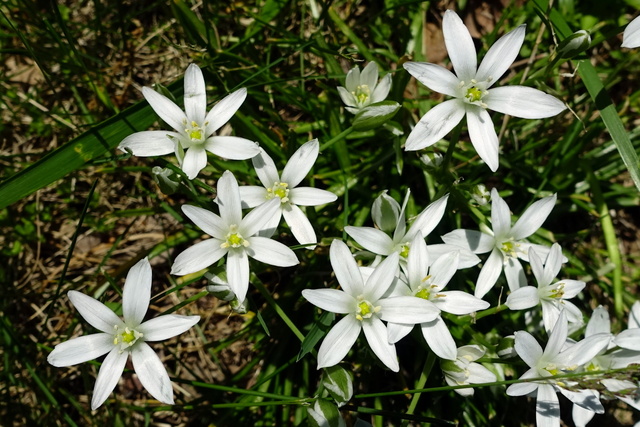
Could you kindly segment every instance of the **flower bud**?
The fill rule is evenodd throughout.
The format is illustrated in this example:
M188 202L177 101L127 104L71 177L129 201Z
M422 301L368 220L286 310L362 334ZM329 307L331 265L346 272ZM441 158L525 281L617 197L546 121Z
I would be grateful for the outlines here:
M158 185L163 193L167 195L171 195L177 191L180 184L180 177L169 168L162 168L158 166L152 167L152 176L154 180Z
M394 199L387 195L387 190L384 190L373 202L371 214L374 222L381 230L388 233L394 231L398 222L401 208L399 204Z
M579 30L560 42L556 50L557 57L568 59L572 58L588 49L591 43L591 38L589 33L585 30Z

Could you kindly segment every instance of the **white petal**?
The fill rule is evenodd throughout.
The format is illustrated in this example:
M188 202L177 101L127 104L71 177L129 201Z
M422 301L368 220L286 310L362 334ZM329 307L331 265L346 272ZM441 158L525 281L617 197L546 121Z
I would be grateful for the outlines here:
M456 360L457 356L457 350L455 342L442 318L439 316L431 322L425 322L420 325L424 338L431 349L439 358L450 360Z
M151 294L152 274L150 263L146 257L135 264L128 272L123 289L123 314L125 323L130 327L134 328L141 324L148 308Z
M362 328L362 323L356 319L354 315L348 315L335 324L324 339L318 351L318 369L333 366L343 360L355 342Z
M555 357L562 349L565 346L568 330L567 320L564 311L561 311L559 315L557 320L552 329L546 346L543 355L549 358Z
M345 243L337 239L332 241L330 249L330 261L338 282L344 291L353 296L357 296L363 293L364 286L363 279L357 264Z
M355 65L355 67L348 71L345 82L346 89L350 92L355 92L361 81L360 75L361 75L359 67Z
M402 324L390 322L387 325L388 335L388 339L389 343L393 344L397 342L404 337L409 334L415 325L413 324Z
M319 150L319 143L317 139L314 139L302 145L291 157L283 169L281 180L289 185L289 189L296 187L309 172L313 166L318 156Z
M525 24L520 26L506 34L494 43L485 55L478 69L475 80L482 81L490 80L490 85L498 81L515 60L519 52L525 37Z
M258 154L260 149L257 143L244 138L233 136L213 136L208 138L204 146L206 150L222 158L234 160L244 160L252 158Z
M363 69L360 75L360 84L368 86L371 90L376 84L378 79L379 72L377 63L372 61L367 64Z
M457 252L451 252L438 258L432 265L430 269L431 279L431 283L433 283L432 292L440 292L449 282L457 270L459 257Z
M395 323L414 324L433 321L440 315L440 310L433 304L429 301L424 299L412 296L399 296L397 297L385 298L378 301L377 304L382 307L379 316L383 320Z
M416 151L432 145L439 141L445 136L461 121L465 114L464 106L460 100L452 99L439 104L429 110L420 120L416 125L407 138L405 145L405 151Z
M48 355L47 360L51 365L58 367L63 367L70 366L97 358L110 351L114 347L113 340L113 335L108 333L99 333L90 335L78 337L61 343L55 346L54 350Z
M362 247L376 254L385 256L390 255L393 251L394 243L388 235L380 230L369 227L362 227L346 226L344 229L346 233L358 243Z
M300 244L308 244L317 242L317 238L312 225L302 210L297 205L289 204L282 212L286 222L289 226L293 235ZM315 245L307 246L305 248L311 250L315 249Z
M247 254L253 258L263 263L281 267L287 267L299 264L299 261L293 251L285 245L281 243L265 237L254 236L249 238L250 245L246 250Z
M383 296L391 286L395 279L398 272L399 258L399 254L396 252L389 256L378 265L366 281L364 288L364 297L373 303ZM402 321L397 321L400 323L407 323Z
M431 261L452 252L457 252L459 260L458 269L466 269L474 266L480 263L480 258L475 255L474 253L469 250L456 245L444 244L435 244L431 245L428 245L427 250ZM491 248L487 249L491 251Z
M182 334L196 324L200 320L200 316L187 316L172 314L165 315L146 321L137 328L137 331L143 334L144 341L161 341Z
M209 235L220 239L224 239L228 231L225 226L226 226L219 216L205 209L199 207L188 205L182 205L182 210L185 215L203 231Z
M450 58L457 75L459 79L467 82L474 78L476 74L477 64L477 55L473 41L467 28L457 14L451 10L447 10L444 15L443 22L443 31L445 44Z
M259 154L252 158L252 162L258 176L258 177L265 188L271 188L275 183L280 181L278 171L272 158L268 155L264 149L260 149Z
M481 159L485 162L492 172L497 171L499 164L499 156L498 147L499 143L497 135L495 131L494 125L487 111L481 107L471 106L467 112L467 116L468 130L471 141Z
M128 357L129 351L121 352L119 346L111 350L104 360L98 374L94 388L91 404L91 409L94 410L101 406L116 386L121 376Z
M234 224L239 226L242 220L242 210L238 184L236 179L232 172L226 170L218 181L217 186L217 196L216 201L220 210L220 216L226 225L230 225Z
M362 322L362 326L368 343L372 350L385 365L394 372L399 372L399 366L396 353L395 344L389 344L387 337L388 335L386 328L380 319L374 316L367 320Z
M586 327L585 332L585 337L586 337L600 333L604 333L611 334L611 324L609 315L606 309L602 306L598 306L593 312L591 317Z
M442 240L447 244L461 247L469 250L474 253L483 253L491 251L496 246L495 238L485 233L473 230L461 229L454 230L442 236Z
M604 409L599 399L599 393L595 390L585 389L587 390L572 391L560 388L561 393L575 404L585 409L587 409L593 412L601 414L604 413Z
M594 418L595 412L589 410L582 407L578 405L573 405L572 410L572 419L576 427L584 427Z
M516 383L509 386L506 391L506 394L510 396L520 396L529 394L537 390L538 384L534 382L523 382L521 383ZM540 377L536 369L529 369L519 378L522 380Z
M242 209L253 208L262 204L267 201L267 192L266 188L258 186L241 186L239 187Z
M429 268L429 256L426 243L420 231L418 231L411 243L409 253L407 257L407 274L410 288L415 291L422 284L422 280L427 276Z
M640 301L636 301L632 306L630 311L629 314L628 323L628 327L629 329L636 328L640 328Z
M541 347L532 335L524 331L517 331L515 334L515 344L514 346L517 353L529 367L535 368L543 353L543 351Z
M239 301L244 301L248 290L250 272L247 252L242 249L238 249L234 250L230 250L227 257L226 270L229 287L236 295Z
M543 277L543 282L549 284L551 283L556 276L560 270L563 262L563 257L561 248L559 244L554 243L548 253L545 264L545 271ZM533 247L528 250L534 249Z
M228 95L220 101L210 110L205 119L206 129L206 135L210 135L221 127L230 120L230 119L240 107L246 98L247 92L245 88L242 88Z
M432 301L439 310L458 315L463 315L489 308L490 304L489 303L471 295L461 291L447 291L439 293L444 296Z
M172 386L166 369L161 361L154 351L146 343L142 342L135 346L131 351L133 366L138 378L144 387L154 398L163 403L170 404L174 404Z
M143 87L142 92L145 98L159 117L174 129L180 132L184 131L185 126L187 122L187 118L184 112L171 100L152 89L147 87Z
M308 187L298 187L290 190L289 194L289 198L292 203L299 206L316 206L333 202L337 200L337 196L330 191Z
M640 17L636 17L628 24L624 31L623 36L623 41L621 46L627 48L634 48L640 46Z
M495 284L503 268L503 256L499 249L494 249L482 268L477 281L474 295L479 298L482 298Z
M382 77L380 81L371 95L371 103L375 103L380 102L385 100L388 95L391 88L392 81L391 74L388 74Z
M536 427L560 427L560 410L558 398L556 392L552 386L548 384L540 384L538 387L536 406Z
M281 203L279 198L274 198L255 208L246 215L239 224L239 230L243 237L246 239L257 234L260 230L264 229L267 224L279 223L282 213Z
M509 288L512 292L518 289L527 285L527 281L524 272L524 270L519 260L516 258L509 257L503 267Z
M458 86L460 81L452 72L445 68L435 64L419 62L406 62L402 65L411 75L431 90L440 93L455 97L458 95Z
M625 330L620 333L615 337L614 342L618 346L629 350L640 351L640 328L634 328Z
M158 156L173 153L175 149L175 142L169 137L179 138L179 134L174 132L162 131L144 131L132 134L123 139L117 148L122 151L131 150L134 156L144 157L151 156Z
M564 289L564 294L563 299L570 299L574 297L584 289L587 283L581 281L575 280L565 279L558 283L558 285L563 284L564 286L563 291Z
M103 332L108 333L113 333L114 327L123 325L122 321L113 311L97 300L91 297L76 291L69 291L68 294L69 299L80 314L90 325Z
M179 254L175 259L171 270L171 274L181 276L197 272L211 265L216 262L228 252L228 248L220 248L222 241L214 238L197 243Z
M470 363L468 368L470 375L468 381L472 384L488 383L496 381L496 375L485 367L478 363Z
M302 290L302 295L310 302L314 305L326 311L343 314L354 312L357 305L357 302L355 298L343 291L334 289L315 289L313 290L307 289Z
M511 217L510 210L506 202L499 195L499 194L495 188L491 191L492 206L491 204L491 218L492 228L495 236L498 238L505 236L511 227Z
M406 234L406 239L409 240L413 239L417 231L421 231L423 237L426 238L429 234L438 224L444 214L449 195L447 194L428 205L415 219L410 228Z
M189 122L194 121L199 125L203 124L205 117L207 104L206 95L206 90L204 78L201 70L195 63L190 64L185 73L184 80L184 102L186 115Z
M345 105L352 107L356 107L357 104L355 100L354 95L345 88L341 86L338 86L337 89L340 97Z
M555 116L566 109L565 104L553 96L534 88L522 86L505 86L491 89L487 92L489 92L483 99L489 109L516 117L528 119L540 119Z
M514 310L521 310L530 308L536 306L539 302L538 291L536 287L530 286L524 286L510 293L505 303L509 309Z
M205 150L197 147L189 147L186 152L184 158L182 161L181 169L184 171L188 178L192 180L192 179L196 178L199 173L207 164L207 156Z
M537 201L527 208L525 212L521 216L511 230L511 234L514 239L517 240L523 239L535 233L542 225L549 215L555 204L556 200L556 196L555 194Z

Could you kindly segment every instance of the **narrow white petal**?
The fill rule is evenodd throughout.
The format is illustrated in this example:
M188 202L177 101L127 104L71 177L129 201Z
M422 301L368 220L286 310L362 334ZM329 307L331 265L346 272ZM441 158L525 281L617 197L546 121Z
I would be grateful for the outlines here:
M120 352L120 348L116 347L111 350L104 360L98 374L94 388L91 404L91 409L94 410L101 406L116 386L121 376L128 357L129 352Z
M486 383L495 382L497 379L495 374L480 364L478 363L471 363L467 368L470 374L469 379L469 383L474 384Z
M443 296L432 301L439 310L458 315L463 315L489 308L490 304L487 302L471 295L461 291L447 291L439 293Z
M249 238L250 245L246 250L247 254L253 258L263 263L281 267L287 267L299 264L299 261L293 251L285 245L277 241L264 237L254 236Z
M91 297L76 291L69 291L68 294L69 299L80 314L90 325L103 332L108 333L113 333L115 325L123 325L122 320L110 309L102 303Z
M363 69L360 75L360 84L368 86L371 90L376 84L378 79L379 71L377 63L373 62L369 62Z
M379 315L382 320L396 323L411 324L415 324L433 321L440 315L440 311L434 304L427 300L412 296L399 296L395 297L380 299L376 304L382 308Z
M495 284L503 268L503 256L499 249L494 249L482 268L477 281L474 295L479 298L482 298Z
M185 215L204 232L213 237L220 239L224 239L228 231L226 228L224 223L220 217L212 212L203 208L190 205L182 205L182 210Z
M343 291L334 289L315 289L313 290L307 289L302 290L302 295L310 302L314 305L326 311L342 314L346 314L351 312L355 312L357 302L355 298Z
M207 104L205 83L202 71L195 63L190 64L185 73L184 80L184 102L186 115L189 122L194 121L199 125L203 124L205 117Z
M148 308L151 294L152 274L151 267L147 257L145 257L135 264L128 272L123 289L123 314L125 323L131 327L136 327L141 324Z
M464 106L460 100L452 99L439 104L429 110L420 120L413 129L407 138L405 145L405 151L416 151L432 145L443 138L461 121L465 114Z
M536 427L560 427L560 408L558 398L555 389L550 384L540 384L538 387L536 406Z
M457 14L451 10L447 10L444 15L443 22L443 31L445 44L450 58L456 73L459 79L467 82L474 78L476 74L477 64L477 55L473 41L467 28Z
M411 75L431 90L440 93L454 97L458 96L458 85L460 81L452 72L445 68L435 64L419 62L405 62L403 66Z
M472 143L481 158L494 173L499 167L499 154L498 149L499 141L491 118L486 110L480 107L471 106L467 112L467 119L469 135Z
M595 415L595 412L584 408L578 405L574 404L572 407L572 419L576 427L586 427L588 423L592 420Z
M411 242L410 249L407 259L407 273L409 285L414 292L422 283L422 280L426 277L429 271L429 255L426 243L420 231L417 233Z
M498 238L505 236L511 227L511 217L510 210L506 202L499 195L499 194L495 188L491 191L492 206L491 204L491 218L492 228L495 236Z
M481 81L485 81L489 80L491 85L499 80L515 60L518 55L524 39L526 26L521 24L520 26L506 34L494 43L485 55L477 71L476 80Z
M354 92L360 84L361 80L360 75L361 75L359 67L356 66L347 72L345 83L346 89L350 92Z
M563 299L570 299L574 297L584 289L587 283L581 281L568 279L565 279L557 283L564 285L564 294Z
M384 295L391 286L395 279L398 273L399 257L398 253L394 252L378 265L366 281L364 288L364 292L365 298L370 300L370 302L376 301ZM405 322L399 321L399 323L407 323Z
M272 158L267 154L265 150L260 148L258 154L252 158L252 162L260 181L265 188L271 188L275 183L281 181L275 164Z
M133 366L138 378L144 387L154 398L163 403L170 404L174 404L172 385L165 367L155 352L146 343L142 342L132 348L131 354Z
M330 261L338 282L344 291L353 296L357 296L363 294L364 284L359 268L350 251L345 243L337 239L332 241L330 249Z
M388 332L381 320L374 316L367 320L362 322L362 326L368 343L372 350L385 365L394 372L399 372L399 366L397 358L395 345L388 342Z
M521 240L533 234L540 228L551 212L555 205L556 200L556 196L555 194L537 201L527 208L525 212L521 216L511 230L512 237L516 240Z
M404 324L389 322L387 325L388 337L388 341L392 344L396 343L410 333L415 325L413 324Z
M228 252L228 249L219 247L223 241L213 238L195 244L178 255L175 259L171 269L171 274L181 276L197 272L211 265L216 262Z
M282 213L281 203L279 198L274 198L256 207L245 216L239 224L239 230L243 237L246 239L257 234L260 230L264 229L267 224L278 223L281 217Z
M563 102L553 96L534 88L522 86L505 86L491 89L487 92L489 92L483 99L489 109L498 112L516 117L528 119L540 119L555 116L567 108Z
M317 139L314 139L302 145L291 157L285 166L282 173L282 181L287 183L290 189L296 187L306 176L310 171L314 164L318 156L319 150L319 143Z
M246 98L247 92L245 88L242 88L228 95L220 101L210 110L205 119L206 129L206 134L210 135L221 127L230 120L230 119L240 107Z
M504 269L506 279L510 290L513 291L522 287L527 286L527 281L524 272L524 270L519 260L516 258L509 257L503 267Z
M345 105L351 107L356 107L357 104L355 100L354 95L345 88L341 86L338 86L337 89L340 97Z
M553 327L549 336L549 339L543 355L550 359L556 356L561 351L565 344L568 332L568 326L566 317L564 311L561 311L556 322Z
M137 328L137 331L143 334L144 341L161 341L182 334L196 324L200 320L200 316L187 316L172 314L165 315L146 321Z
M558 301L552 300L542 299L540 301L541 305L543 322L545 330L549 333L553 328L559 318L561 309ZM564 314L567 315L566 310L562 310L566 313Z
M602 333L611 334L611 324L609 315L605 307L600 305L594 310L588 323L585 330L585 338L598 333Z
M640 17L636 17L628 24L624 31L623 36L623 41L621 46L627 48L635 48L640 46Z
M237 249L235 250L230 250L227 257L226 270L229 287L236 295L239 301L244 301L248 290L250 271L249 266L248 255L244 249Z
M456 360L457 356L457 348L452 336L442 318L439 316L431 322L425 322L420 325L424 338L431 349L439 358L450 360Z
M576 391L572 391L560 388L560 392L566 397L570 400L576 405L583 408L593 412L601 414L604 413L604 409L600 401L598 391L589 389Z
M447 285L458 268L459 256L457 252L451 252L438 258L432 265L430 269L430 273L432 277L431 283L436 287L431 288L433 292L439 292Z
M47 360L51 365L58 367L63 367L70 366L92 360L103 355L110 351L114 347L113 340L113 335L108 333L99 333L91 335L82 336L63 342L55 346L54 350L48 355Z
M521 310L530 308L538 305L539 301L538 292L537 288L530 286L526 286L518 289L510 293L505 303L509 309L514 310Z
M242 220L242 212L240 196L238 184L236 179L232 172L226 170L218 181L217 186L217 196L216 200L220 210L220 216L225 224L231 225L234 224L239 226Z
M289 204L282 212L286 222L289 226L293 235L300 244L308 244L317 242L317 238L315 232L311 223L302 210L297 205ZM306 249L312 250L315 249L315 245L310 246L306 246Z
M289 198L292 203L299 206L316 206L333 202L337 200L337 196L330 191L308 187L298 187L290 190L289 194Z
M233 136L213 136L208 138L204 146L206 150L222 158L234 160L244 160L252 158L258 154L260 149L257 143L244 138Z
M203 149L195 146L187 149L185 155L184 159L182 161L181 168L185 173L190 180L196 178L199 173L207 164L207 158L206 151Z
M366 249L376 254L386 256L393 253L394 243L388 235L380 230L369 227L364 227L346 226L344 231L361 246Z
M153 156L159 156L173 153L175 149L175 141L169 137L178 138L179 134L167 131L145 131L141 132L137 132L128 136L122 140L118 147L121 151L131 150L134 156L144 157Z
M629 350L640 351L640 328L635 328L629 329L623 331L616 336L613 342L618 346Z
M458 229L448 233L442 236L442 240L447 244L464 248L469 250L474 253L485 253L490 251L496 246L495 238L485 233L474 230Z
M185 113L172 101L163 95L148 87L143 87L142 92L144 97L159 117L174 129L180 132L184 131L187 120Z
M430 260L435 260L442 256L452 252L457 252L459 257L458 269L465 269L473 267L480 263L480 258L468 249L459 246L448 244L434 244L432 245L428 245L427 250L428 251ZM492 250L490 246L488 250Z
M524 382L520 383L516 383L509 386L506 391L506 394L510 396L520 396L529 394L537 390L538 386L538 383L532 382ZM529 369L519 378L522 380L540 377L536 369Z
M524 331L517 331L515 334L515 344L514 346L517 353L529 367L534 368L537 364L543 354L542 348L532 335Z
M267 192L266 188L258 186L240 186L239 188L242 208L245 209L249 208L253 208L262 204L267 201Z
M423 237L426 238L433 229L438 225L444 214L449 195L448 193L439 199L431 203L416 217L406 235L406 240L411 240L415 235L417 231L421 231Z
M318 369L333 366L343 360L355 342L362 328L362 323L356 319L354 315L348 315L335 324L324 339L318 351Z
M544 283L550 284L556 276L560 270L562 265L563 261L562 249L558 243L554 243L551 248L548 254L546 259L543 280ZM532 248L528 249L531 251Z
M375 103L379 102L384 101L387 97L391 88L392 81L391 74L388 74L381 78L375 89L371 95L371 103Z

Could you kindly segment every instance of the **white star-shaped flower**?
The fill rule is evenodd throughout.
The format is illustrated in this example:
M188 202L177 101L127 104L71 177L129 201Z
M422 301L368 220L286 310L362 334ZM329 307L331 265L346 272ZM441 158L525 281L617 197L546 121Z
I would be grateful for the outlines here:
M441 361L440 365L445 376L445 380L448 385L453 386L472 384L488 383L496 381L496 375L488 369L479 363L474 362L483 357L486 351L481 346L475 345L467 345L458 348L456 352L456 356L454 360L445 360ZM474 396L474 389L470 387L466 388L454 389L455 392L466 397Z
M360 72L358 65L347 73L345 85L347 87L338 86L338 92L343 102L347 105L346 110L352 114L356 114L365 107L371 104L383 101L386 99L391 87L391 75L387 74L378 83L378 77L379 73L377 63L371 62Z
M99 408L117 384L130 353L134 368L142 385L156 399L164 403L173 404L173 393L171 383L166 370L159 358L146 342L164 340L185 332L199 321L200 316L165 315L143 322L150 300L152 277L151 269L148 259L144 258L131 268L127 276L123 290L122 307L124 319L120 319L114 312L102 303L93 298L76 291L69 291L68 296L75 307L86 321L101 332L96 334L78 337L57 345L47 358L48 362L57 367L69 366L91 360L108 353L101 366L97 378L91 403L92 410Z
M446 135L466 116L470 139L479 155L494 172L498 167L498 138L492 121L487 109L522 118L537 119L555 116L566 108L564 104L554 97L534 88L519 86L511 86L491 88L509 68L517 56L524 40L525 26L522 25L502 37L491 47L478 68L475 46L468 30L455 12L448 10L444 14L443 25L444 39L450 59L456 74L438 65L429 63L407 62L402 66L419 81L433 91L448 95L454 98L438 105L426 113L408 136L405 149L412 151L421 149L434 144Z
M251 158L259 153L259 146L250 140L233 136L218 136L214 133L228 122L244 101L248 92L243 88L232 93L219 102L207 113L206 88L202 72L196 64L191 64L186 71L184 79L184 96L185 112L165 96L148 87L142 89L143 95L159 117L172 127L176 131L146 131L134 133L123 140L118 147L122 151L131 150L133 155L142 157L166 155L175 152L181 167L189 179L194 179L207 163L207 151L224 158L235 160L243 160Z

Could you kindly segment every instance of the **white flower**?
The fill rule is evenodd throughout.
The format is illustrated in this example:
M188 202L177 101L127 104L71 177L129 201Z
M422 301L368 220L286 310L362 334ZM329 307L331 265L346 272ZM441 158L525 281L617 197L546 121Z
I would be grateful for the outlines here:
M511 396L519 396L535 393L537 399L536 410L536 420L538 426L559 426L560 412L559 402L556 393L560 391L576 404L601 414L604 410L593 390L582 390L578 392L573 392L563 388L566 384L561 380L554 380L552 376L575 371L608 346L610 338L609 334L601 333L595 334L572 345L566 346L568 328L565 313L561 312L556 323L551 331L548 343L544 351L532 335L524 331L515 332L515 350L530 368L519 379L524 380L535 378L550 378L545 380L516 383L508 387L506 393Z
M130 353L134 368L142 385L156 399L164 403L173 404L173 393L171 383L166 370L159 358L146 342L165 340L186 331L199 321L200 316L164 315L142 323L149 305L152 279L151 267L146 257L131 268L127 276L123 290L122 307L124 320L120 319L112 310L93 298L76 291L69 291L68 297L84 319L102 333L78 337L57 345L47 358L48 362L57 367L69 366L94 359L108 353L100 368L95 385L91 405L92 411L101 405L115 387L122 373Z
M229 171L225 171L217 184L217 200L220 211L220 216L202 208L184 204L181 209L192 221L213 238L197 243L177 256L172 267L171 274L184 275L196 272L210 266L227 254L226 272L229 285L241 305L245 299L248 288L250 271L248 258L249 256L261 262L282 267L292 266L298 264L298 260L294 252L286 246L269 238L257 236L259 232L280 207L280 200L273 199L251 211L243 219L238 184L233 174Z
M311 224L299 206L317 206L335 201L338 197L329 191L308 187L296 187L313 167L319 152L319 145L318 140L314 139L302 145L292 156L280 176L273 161L263 149L252 159L257 175L264 187L254 186L240 186L240 191L243 207L255 207L275 198L281 201L280 207L266 224L265 229L275 231L283 215L297 241L301 244L311 244L317 241L316 235ZM314 249L316 245L309 245L306 249Z
M355 114L368 105L386 100L391 87L391 75L387 74L378 83L378 67L375 62L371 62L360 72L358 65L348 72L346 77L345 88L341 86L337 88L342 101L347 105L346 110L351 113Z
M544 265L534 248L530 248L528 254L532 270L538 284L537 288L532 286L525 286L515 290L508 297L505 304L512 310L522 310L542 304L542 316L545 328L548 332L555 324L561 310L565 310L569 323L582 325L582 313L569 299L575 297L587 285L581 281L565 279L552 284L553 280L561 269L563 258L560 246L555 242L549 251Z
M623 36L623 41L621 45L622 47L631 48L635 48L640 46L640 15L631 21L627 26L624 31Z
M476 284L475 296L482 298L494 285L503 269L511 292L526 285L526 280L523 268L518 258L528 262L528 252L530 247L534 247L539 256L546 257L549 249L543 246L528 243L523 240L537 231L549 215L554 206L556 199L556 195L546 197L533 203L521 216L513 227L511 224L511 217L508 205L499 195L496 189L492 189L491 196L492 200L491 219L493 230L488 229L483 232L463 229L455 230L442 236L443 241L448 244L460 246L477 254L492 251L481 271Z
M445 376L445 381L451 386L496 382L496 375L480 364L474 362L479 359L485 354L485 350L481 347L477 345L467 345L457 349L455 360L451 360L441 361L441 368ZM468 397L473 396L474 392L474 388L468 388L454 389L455 392L463 396Z
M564 104L554 97L536 89L522 86L509 86L490 89L508 69L516 58L524 40L525 26L522 25L502 37L490 48L481 64L477 68L476 51L471 36L459 17L454 11L446 10L443 21L443 30L446 47L456 74L439 65L428 63L407 62L403 65L406 70L429 89L456 98L441 103L426 113L412 131L406 142L406 150L418 150L436 143L452 130L466 114L470 138L479 155L494 172L498 167L498 138L487 109L522 118L537 119L555 116L566 108Z
M196 64L191 64L186 71L184 79L184 97L185 111L181 110L176 104L163 95L148 87L142 89L143 95L160 118L176 131L145 131L135 133L125 138L118 147L122 151L131 150L134 156L159 156L175 152L182 169L189 179L194 179L207 163L206 150L226 159L241 160L252 158L260 152L257 144L244 138L232 136L217 136L213 134L224 125L240 107L246 97L246 89L243 88L232 93L219 102L207 113L206 89L202 72Z
M346 314L329 332L323 341L318 352L318 369L335 365L345 357L362 330L372 350L389 369L398 372L399 368L394 345L388 342L388 330L381 320L413 324L434 320L439 311L424 299L406 296L382 298L396 278L398 259L398 253L392 254L379 265L365 281L346 244L338 240L333 240L330 250L330 261L342 290L331 289L303 290L302 294L308 301L322 309L336 313Z
M457 270L459 261L459 256L457 252L450 252L440 257L431 265L426 243L419 231L411 242L411 250L407 258L407 284L400 283L396 286L392 295L399 295L412 296L428 300L439 315L432 321L420 323L422 333L431 350L439 357L444 359L455 360L457 356L456 344L440 314L440 310L457 315L463 315L489 308L489 303L466 293L461 291L442 291ZM413 328L413 324L402 324L389 322L388 326L389 334L389 342L395 343L408 334Z

